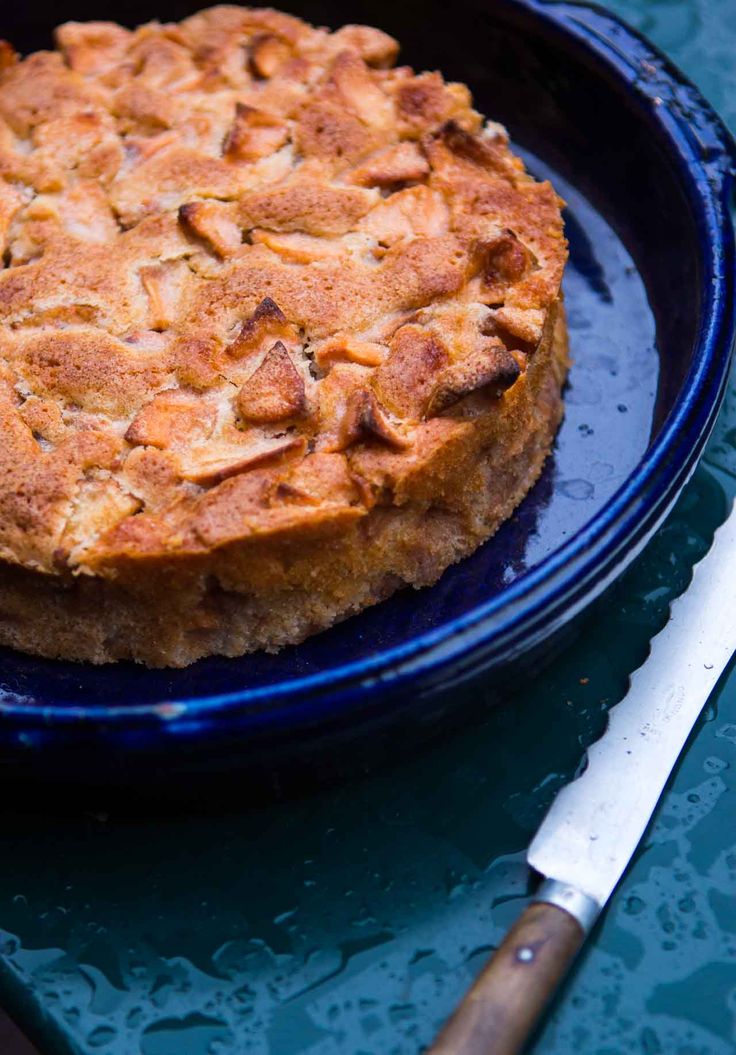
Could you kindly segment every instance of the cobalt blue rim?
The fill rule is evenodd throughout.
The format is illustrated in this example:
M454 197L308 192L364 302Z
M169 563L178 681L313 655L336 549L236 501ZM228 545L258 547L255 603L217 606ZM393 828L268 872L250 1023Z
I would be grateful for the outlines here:
M32 702L1 701L0 715L22 717L25 727L51 727L84 721L118 736L150 722L160 724L164 732L186 738L199 732L210 714L226 712L240 731L306 718L314 723L338 716L357 702L368 705L414 681L427 689L446 688L493 661L507 661L581 610L615 578L618 554L638 552L665 516L696 463L714 423L725 388L735 330L736 273L733 229L728 205L736 166L736 149L724 125L688 80L651 43L607 12L591 4L527 0L506 0L506 8L542 21L549 33L564 36L595 57L602 71L617 78L643 113L663 131L697 222L703 263L700 324L691 367L681 392L660 433L635 470L604 508L564 545L493 598L459 617L406 643L365 659L271 686L159 704L33 706Z

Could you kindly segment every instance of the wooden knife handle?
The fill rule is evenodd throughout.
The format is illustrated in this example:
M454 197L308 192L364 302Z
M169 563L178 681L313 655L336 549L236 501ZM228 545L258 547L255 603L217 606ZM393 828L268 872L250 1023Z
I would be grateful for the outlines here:
M549 903L534 903L527 907L483 970L463 1001L448 1021L427 1055L518 1055L584 941L584 930L575 918L563 909Z

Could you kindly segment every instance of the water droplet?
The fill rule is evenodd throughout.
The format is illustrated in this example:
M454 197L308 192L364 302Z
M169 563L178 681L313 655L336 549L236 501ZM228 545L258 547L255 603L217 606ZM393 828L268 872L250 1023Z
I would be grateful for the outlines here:
M713 668L713 664L711 663L704 663L704 668L707 670L712 670Z
M233 1038L225 1023L199 1013L192 1013L182 1018L171 1018L159 1020L146 1027L142 1034L140 1047L141 1055L179 1055L184 1052L196 1052L205 1051L210 1055L214 1055L218 1044L223 1051L222 1045L232 1043Z
M112 1042L116 1037L116 1031L111 1026L101 1025L97 1027L88 1035L87 1040L88 1045L93 1048L101 1048Z
M129 1011L125 1020L126 1026L131 1029L135 1029L140 1026L144 1018L143 1011L141 1007L136 1006Z
M716 731L716 737L736 743L736 725L730 723L722 726Z
M593 484L586 480L580 479L570 479L572 480L562 481L559 485L559 490L564 496L576 501L586 500L592 497L594 493L594 488Z
M625 900L623 908L625 913L632 916L637 916L646 908L644 900L635 895L631 895Z
M703 767L705 771L712 774L717 773L729 768L729 763L723 759L716 756L710 756L704 760Z

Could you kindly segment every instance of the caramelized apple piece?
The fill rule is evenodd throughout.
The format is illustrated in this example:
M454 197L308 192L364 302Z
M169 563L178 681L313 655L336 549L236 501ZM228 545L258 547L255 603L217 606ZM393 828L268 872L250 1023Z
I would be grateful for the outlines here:
M152 446L163 449L205 440L211 435L216 417L214 407L197 400L193 400L182 393L175 390L162 392L140 410L126 431L125 438L130 444Z
M434 238L443 236L450 227L450 215L445 199L441 193L424 185L404 189L388 197L374 208L360 223L359 229L373 237L383 246L390 246L403 240L410 241L418 237Z
M208 202L196 202L182 205L179 210L179 221L187 232L201 239L221 257L226 258L236 251L242 243L242 234L240 228L231 217L232 210L222 203Z
M290 47L284 40L273 34L267 33L259 33L252 38L249 50L249 66L254 76L264 79L271 78L290 57L292 53Z
M511 180L523 169L523 164L508 153L501 138L494 140L473 133L462 127L457 121L449 119L437 130L423 139L422 145L434 173L441 177L457 178L460 173L470 174L480 168Z
M288 126L280 119L246 104L237 103L234 122L223 144L223 156L229 160L251 162L273 154L287 142L289 135Z
M393 117L393 109L389 99L374 81L365 62L353 50L346 50L338 54L333 64L330 81L345 104L366 126L376 128L388 128Z
M277 340L293 340L296 335L296 328L288 322L277 304L267 296L259 304L252 315L244 321L238 334L227 350L232 357L239 359L258 351L266 339Z
M343 45L357 52L367 64L373 68L388 68L394 63L399 51L399 45L397 41L381 30L367 26L351 24L342 27L333 34L332 38L333 42L339 42Z
M126 492L113 480L92 478L81 483L78 498L68 519L54 557L57 564L66 565L70 558L76 563L95 542L127 517L138 511L142 504L141 500Z
M511 353L501 342L495 342L473 351L462 359L450 365L440 372L428 402L427 417L435 416L474 392L484 391L490 395L499 396L514 384L521 372L519 365Z
M295 366L284 344L278 340L267 353L261 364L244 384L237 397L237 406L242 419L258 423L275 422L302 414L306 408L306 401L304 379Z
M150 302L149 314L150 328L154 330L166 330L178 315L178 306L186 281L190 273L185 261L171 261L162 264L144 267L140 271L140 277Z
M184 479L202 485L212 485L235 475L279 461L289 455L303 453L306 448L306 441L301 437L262 437L241 448L231 446L212 451L197 460L193 459L181 466L180 472Z
M388 354L387 346L376 342L359 340L348 335L337 335L323 342L315 353L315 359L319 367L323 370L328 369L335 362L349 362L364 366L378 366L384 361Z
M534 254L520 241L513 231L506 229L495 238L480 243L479 250L481 257L481 285L483 296L490 303L502 301L509 286L515 284L525 277L527 273L533 269L535 262Z
M264 245L288 262L299 263L310 263L316 260L333 259L344 257L346 247L342 239L324 239L298 232L285 233L254 229L250 236L252 243Z
M422 180L429 172L429 165L425 156L414 142L403 142L389 147L370 158L349 173L348 178L350 182L362 186L390 187L398 183Z
M405 449L411 442L397 430L389 420L385 409L381 406L373 392L364 389L354 391L349 400L339 431L339 450L356 443L372 440L377 440L397 449Z
M420 420L424 415L428 401L437 384L441 372L447 366L449 358L447 350L434 334L422 327L409 324L399 329L391 340L389 358L375 371L374 380L379 398L392 410L401 416Z

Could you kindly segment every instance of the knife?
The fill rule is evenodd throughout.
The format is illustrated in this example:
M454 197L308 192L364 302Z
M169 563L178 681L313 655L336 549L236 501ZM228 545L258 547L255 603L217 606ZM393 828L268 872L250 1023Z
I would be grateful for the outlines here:
M526 861L543 879L534 898L513 926L431 1048L428 1055L515 1055L521 1050L629 864L696 721L736 648L736 605L733 601L733 587L736 582L736 515L734 511L717 531L710 551L696 567L688 590L673 603L668 624L652 641L650 656L632 676L628 695L609 712L607 731L587 751L587 765L580 776L558 793L529 848Z

